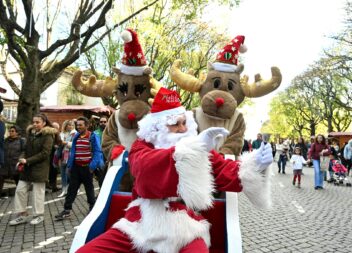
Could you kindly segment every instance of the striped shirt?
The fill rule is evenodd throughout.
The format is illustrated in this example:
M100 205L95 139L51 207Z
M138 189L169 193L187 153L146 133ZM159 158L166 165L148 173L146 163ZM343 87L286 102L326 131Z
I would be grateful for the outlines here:
M80 166L88 166L92 159L92 155L90 141L90 136L91 134L88 130L84 136L81 135L77 140L76 144L75 163L76 164Z

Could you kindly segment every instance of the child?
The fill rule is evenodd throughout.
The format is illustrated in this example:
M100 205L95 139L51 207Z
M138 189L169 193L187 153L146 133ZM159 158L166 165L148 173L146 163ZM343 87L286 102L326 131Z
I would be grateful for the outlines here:
M298 179L298 183L297 187L300 188L301 182L301 178L303 166L303 164L307 164L307 162L303 157L301 154L301 150L300 147L295 147L294 151L294 155L292 157L290 161L292 162L293 166L293 172L294 176L292 184L295 185L296 183L296 179Z
M328 171L329 171L329 177L330 175L328 182L330 183L334 181L334 172L332 166L333 168L333 160L334 162L337 158L337 153L334 148L330 148L331 152L329 156L330 159Z
M340 177L345 176L347 171L348 171L346 167L343 165L342 164L339 160L332 160L332 170Z

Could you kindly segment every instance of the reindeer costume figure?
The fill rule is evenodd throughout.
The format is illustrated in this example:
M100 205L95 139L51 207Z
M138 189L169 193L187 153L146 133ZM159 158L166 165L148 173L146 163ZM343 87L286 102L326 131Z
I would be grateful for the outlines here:
M279 68L275 67L271 67L272 79L264 81L259 74L255 75L255 84L248 84L248 76L239 77L244 68L243 64L238 64L238 57L239 53L243 53L247 50L244 44L245 37L241 35L236 37L219 52L214 63L208 63L208 74L202 76L198 79L191 75L184 73L180 70L181 64L181 60L176 60L173 65L170 72L171 79L181 88L190 92L198 92L201 98L201 106L197 108L193 109L198 128L200 132L211 127L225 127L230 133L219 148L219 152L223 154L231 154L236 156L240 155L243 144L245 125L243 115L236 109L244 99L246 97L259 97L267 94L278 88L281 82L282 78Z
M152 96L156 94L161 85L151 76L152 70L147 64L136 32L129 28L120 34L125 43L124 48L124 54L120 68L112 68L117 75L116 80L109 77L104 81L96 80L96 76L91 76L87 82L82 81L82 71L77 71L74 75L72 81L75 88L82 94L93 97L107 97L114 94L120 106L110 118L102 136L102 149L105 157L108 161L112 161L118 157L124 149L129 150L132 144L137 137L136 133L138 129L137 122L145 115L149 112ZM126 175L122 181L120 190L125 191L130 191L132 187L132 180Z

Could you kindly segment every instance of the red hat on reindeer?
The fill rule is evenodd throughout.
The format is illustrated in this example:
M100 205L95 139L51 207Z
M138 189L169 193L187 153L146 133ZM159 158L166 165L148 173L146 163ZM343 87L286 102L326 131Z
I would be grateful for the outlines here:
M244 53L248 50L244 43L245 38L246 37L242 35L238 35L220 51L217 55L216 60L212 65L213 66L215 70L225 72L235 72L237 68L238 63L239 53Z
M127 29L121 33L121 37L124 42L124 54L122 60L121 68L121 72L128 75L132 75L139 76L143 75L146 68L148 68L144 53L140 44L137 33L131 29Z

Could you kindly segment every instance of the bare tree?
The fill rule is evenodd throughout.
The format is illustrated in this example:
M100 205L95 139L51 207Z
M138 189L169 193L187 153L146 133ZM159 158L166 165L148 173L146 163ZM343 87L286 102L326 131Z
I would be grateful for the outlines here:
M34 0L22 0L21 4L8 0L0 0L0 27L7 46L8 52L16 62L22 74L22 78L21 89L18 84L11 86L19 96L17 124L24 128L30 123L33 115L39 111L40 94L55 82L65 68L77 60L81 54L88 51L94 47L108 34L117 27L125 23L132 18L156 3L160 0L152 1L123 20L106 29L106 15L112 7L112 0L102 0L98 1L90 0L81 0L78 5L77 10L73 19L70 23L70 29L64 37L58 39L52 43L50 41L51 29L48 36L48 47L44 49L40 49L40 42L41 36L36 28L36 24L41 14L35 15ZM24 13L24 17L19 18L18 12ZM46 27L52 29L52 24Z

